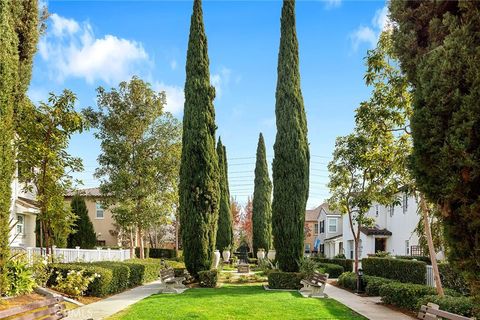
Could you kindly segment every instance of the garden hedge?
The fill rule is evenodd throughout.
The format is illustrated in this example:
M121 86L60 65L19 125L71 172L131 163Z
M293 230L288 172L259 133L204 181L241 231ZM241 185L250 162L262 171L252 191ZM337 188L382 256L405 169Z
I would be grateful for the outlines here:
M381 277L395 280L406 283L425 284L426 282L426 263L421 261L415 261L402 259L386 258L371 257L362 259L362 268L365 275Z
M381 286L379 291L381 298L383 302L389 304L399 307L408 309L414 311L418 311L417 307L419 300L425 296L430 295L435 295L436 293L435 288L424 285L407 283L402 283L394 281L393 282L385 284Z
M394 280L389 279L380 277L370 276L364 276L364 280L366 284L365 289L366 294L369 296L379 296L380 294L380 289L383 285L394 282Z
M404 256L399 255L395 256L396 259L413 260L422 261L429 265L431 265L431 261L430 257L426 256Z
M353 290L351 291L356 290L356 285L357 277L355 273L353 272L344 272L344 273L340 275L337 281L337 284L342 287L348 289Z
M350 259L332 258L334 259L322 258L318 255L313 257L314 260L320 263L329 263L339 265L343 267L345 272L352 272L353 270L353 266L354 260Z
M443 287L448 288L454 290L459 293L466 296L470 295L470 289L465 280L462 274L453 268L450 264L446 263L442 263L438 265L441 280Z
M298 289L303 288L299 281L304 280L305 276L303 273L291 272L287 272L273 271L268 274L268 284L269 288L274 289Z
M430 302L439 305L440 309L449 312L469 317L477 316L475 317L479 318L480 314L475 314L474 308L475 306L473 299L469 297L454 297L447 295L443 297L436 295L430 295L422 297L418 300L416 308L418 311L422 305L426 305Z
M329 278L337 278L344 272L344 268L341 266L336 264L326 263L319 263L318 266L322 273L327 273L329 274Z
M217 270L207 270L205 271L199 271L198 273L199 279L199 283L201 287L214 288L216 287L218 279L218 274Z
M144 253L146 258L150 258L161 259L161 258L166 259L172 259L176 258L176 253L174 249L154 248L144 248ZM140 248L135 248L135 253L136 257L139 257L140 252Z

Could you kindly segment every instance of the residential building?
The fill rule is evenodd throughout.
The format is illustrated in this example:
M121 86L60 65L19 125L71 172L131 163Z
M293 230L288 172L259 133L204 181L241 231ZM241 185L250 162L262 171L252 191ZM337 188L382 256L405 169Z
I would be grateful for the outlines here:
M305 233L304 248L305 253L317 252L314 248L315 242L318 236L319 230L318 219L321 207L320 206L316 208L311 210L306 210L305 219L305 225L304 229Z
M319 253L324 255L329 258L332 258L339 254L343 254L343 243L342 239L343 227L343 216L338 212L330 210L327 204L322 204L320 212L318 219L319 229L319 234L317 238L317 243Z
M364 258L379 251L389 252L393 255L421 255L418 236L415 230L419 220L419 216L417 213L418 204L415 197L404 192L397 194L400 201L400 205L389 205L385 206L375 203L366 214L366 216L374 219L376 224L372 227L361 227L359 249L359 257ZM343 221L343 246L345 249L345 254L347 258L354 258L354 240L349 223L349 220L346 215Z
M101 203L102 198L103 198L99 188L89 188L85 189L75 190L68 192L65 196L65 200L70 203L73 197L77 193L84 198L88 212L89 217L93 225L97 238L97 244L100 246L120 246L121 242L119 236L119 232L114 220L111 212L108 208L104 208Z

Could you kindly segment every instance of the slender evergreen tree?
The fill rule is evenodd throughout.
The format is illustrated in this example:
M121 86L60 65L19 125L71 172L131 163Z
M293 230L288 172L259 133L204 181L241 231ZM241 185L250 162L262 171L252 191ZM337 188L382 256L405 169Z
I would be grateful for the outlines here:
M216 241L216 248L221 251L228 247L231 247L233 240L233 236L232 219L230 209L230 197L228 189L226 155L226 149L219 138L217 146L217 151L219 168L220 194L218 225Z
M199 271L210 269L213 259L213 253L216 241L216 233L219 205L219 174L218 161L215 146L215 113L213 103L215 95L215 89L210 83L209 63L206 37L204 29L202 8L200 0L195 0L192 13L186 65L185 99L184 110L182 147L182 154L180 170L179 200L180 206L180 221L182 228L182 239L185 262L188 271L196 277Z
M268 167L264 139L262 133L260 133L258 143L256 157L255 178L254 185L253 208L253 250L255 255L259 248L262 248L268 251L271 247L272 232L271 221L272 210L271 207L272 185L268 172Z
M68 238L68 248L74 248L78 246L83 249L89 249L94 248L97 242L96 238L96 234L92 223L88 215L88 210L85 203L84 198L76 194L71 201L71 209L74 214L76 214L77 218L74 229L75 232L70 234Z
M303 255L304 226L306 203L308 198L309 184L309 149L307 137L307 124L300 84L298 45L295 26L295 2L291 0L283 0L281 24L281 36L277 70L278 74L276 94L276 106L275 110L277 131L274 147L273 174L273 186L272 221L273 241L280 269L289 272L298 271L298 261Z

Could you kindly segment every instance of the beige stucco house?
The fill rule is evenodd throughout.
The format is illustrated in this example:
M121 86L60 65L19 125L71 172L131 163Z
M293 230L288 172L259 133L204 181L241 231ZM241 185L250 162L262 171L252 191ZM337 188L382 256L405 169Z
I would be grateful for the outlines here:
M65 201L70 202L75 194L77 193L84 198L87 208L89 217L93 225L97 238L97 245L102 246L120 246L121 244L118 234L118 229L115 224L115 220L113 219L111 211L107 208L103 208L101 203L102 195L99 188L89 188L85 189L81 189L68 192L65 196Z

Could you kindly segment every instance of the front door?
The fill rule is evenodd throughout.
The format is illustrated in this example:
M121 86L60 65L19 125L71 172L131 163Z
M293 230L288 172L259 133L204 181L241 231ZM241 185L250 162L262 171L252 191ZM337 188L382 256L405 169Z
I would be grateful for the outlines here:
M375 253L379 251L383 251L382 252L386 251L386 238L375 238Z

